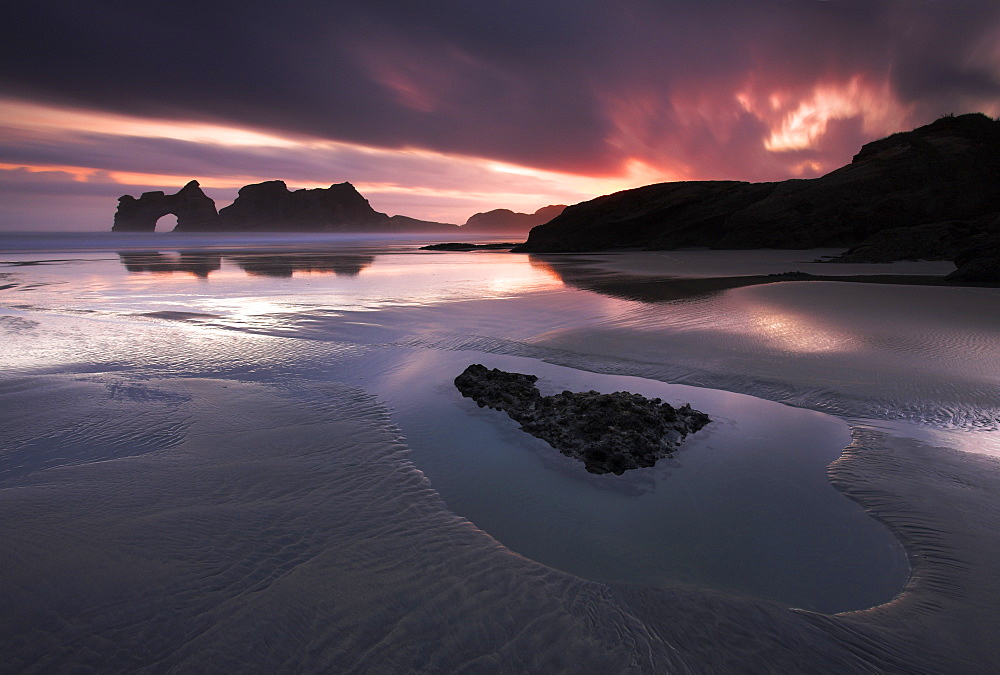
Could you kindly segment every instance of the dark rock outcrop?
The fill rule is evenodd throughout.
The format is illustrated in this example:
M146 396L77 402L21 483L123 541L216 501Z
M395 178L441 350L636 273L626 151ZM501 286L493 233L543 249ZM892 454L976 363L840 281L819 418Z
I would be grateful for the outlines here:
M443 251L450 251L463 252L477 250L508 250L518 245L510 242L504 243L476 244L460 242L450 242L427 245L420 247L420 250Z
M565 205L550 205L541 208L531 214L517 212L507 209L496 209L491 211L473 214L462 227L464 231L489 233L526 235L531 228L548 222L563 212Z
M364 197L349 183L336 184L324 189L306 189L289 191L284 181L274 180L242 187L233 203L219 211L220 231L306 231L336 229L371 228L379 229L388 224L388 215L375 211Z
M217 212L214 202L202 192L196 181L192 181L175 195L166 195L161 191L144 193L138 200L127 195L120 198L113 231L153 232L157 219L170 212L177 215L176 232L348 232L357 231L458 232L458 226L415 219L404 216L390 216L374 210L366 199L349 183L334 184L327 188L289 190L283 181L275 180L241 187L235 202Z
M328 188L289 190L283 181L276 180L246 186L240 189L236 201L219 211L219 230L226 231L424 231L457 230L457 226L418 220L401 216L390 217L373 209L367 200L348 182L332 185Z
M623 392L604 394L593 391L577 393L567 391L551 396L542 396L535 385L537 376L490 369L474 363L455 379L455 385L463 395L476 401L481 406L503 411L520 424L524 431L545 441L564 454L583 461L588 472L599 474L612 473L620 475L627 469L653 466L658 459L672 454L687 434L696 432L710 422L709 416L686 405L676 409L658 399L649 400L638 394Z
M986 283L995 284L1000 283L1000 216L987 227L988 234L978 239L953 258L958 269L947 277L948 281L959 282Z
M128 195L121 196L111 231L122 232L153 232L158 219L167 214L174 214L177 218L176 230L194 231L215 229L218 224L218 214L213 200L204 194L196 180L192 180L174 195L167 195L161 191L145 192L137 199Z
M533 228L526 243L514 250L526 252L567 252L624 248L671 249L685 247L707 247L720 249L854 247L872 235L888 229L954 221L976 221L1000 212L1000 122L980 114L943 118L913 131L900 133L865 145L848 165L819 178L758 184L727 181L705 181L656 184L609 195L569 207L551 222Z
M942 223L931 223L908 227L886 229L874 234L836 258L831 262L858 263L884 263L899 260L951 260L984 237L983 224L975 221L950 221Z
M955 282L967 282L995 284L1000 283L1000 246L995 246L991 249L979 252L969 252L955 261L959 268L947 276L947 280Z
M1000 283L1000 216L968 221L953 221L886 230L875 234L830 262L889 262L897 260L951 260L959 268L945 278L952 282L987 283L993 284Z

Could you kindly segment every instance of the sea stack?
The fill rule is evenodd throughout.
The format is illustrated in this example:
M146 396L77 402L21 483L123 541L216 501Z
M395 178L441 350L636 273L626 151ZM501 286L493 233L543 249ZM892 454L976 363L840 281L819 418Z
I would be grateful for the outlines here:
M211 230L217 227L219 218L214 201L202 192L198 180L192 180L172 196L160 191L145 192L137 199L128 195L121 196L111 231L120 232L154 232L158 218L168 214L174 214L177 218L176 231L188 231Z

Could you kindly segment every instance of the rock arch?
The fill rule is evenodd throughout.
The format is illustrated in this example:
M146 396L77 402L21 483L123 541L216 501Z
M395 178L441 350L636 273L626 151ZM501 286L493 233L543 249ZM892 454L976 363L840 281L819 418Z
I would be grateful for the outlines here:
M120 197L112 231L127 232L154 232L158 218L168 214L177 216L177 224L174 231L183 231L190 230L201 231L217 229L218 215L214 201L204 194L196 180L192 180L174 195L167 195L161 191L145 192L137 199L129 195Z

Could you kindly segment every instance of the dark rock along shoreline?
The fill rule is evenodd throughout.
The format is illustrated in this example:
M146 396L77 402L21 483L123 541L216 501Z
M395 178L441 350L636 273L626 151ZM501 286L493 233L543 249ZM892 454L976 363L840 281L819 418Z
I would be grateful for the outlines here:
M518 245L512 242L483 244L477 244L462 242L449 242L422 246L419 250L442 251L451 251L462 252L478 250L508 250Z
M567 391L551 396L542 396L535 384L538 376L488 369L480 364L472 364L455 379L455 385L463 395L476 401L480 407L488 407L505 412L521 425L522 430L547 442L563 454L583 461L588 472L598 474L613 473L619 475L630 469L653 466L658 459L671 455L686 436L699 430L711 421L707 414L693 409L687 403L677 409L662 401L627 392L604 394L594 391L578 393Z

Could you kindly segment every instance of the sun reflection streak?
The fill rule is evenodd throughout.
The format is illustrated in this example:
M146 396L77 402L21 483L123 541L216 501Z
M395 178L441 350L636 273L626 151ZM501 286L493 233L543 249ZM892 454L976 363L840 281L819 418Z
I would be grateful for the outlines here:
M784 350L799 353L825 353L850 351L854 348L851 337L840 334L814 322L808 317L786 311L778 311L762 304L754 304L747 308L749 321L745 324L749 332L759 339L779 346Z
M141 314L151 316L150 311L203 317L198 322L240 330L261 331L291 331L304 322L352 313L371 312L395 308L424 307L471 301L504 299L564 288L561 279L551 271L534 268L525 257L479 252L461 254L409 253L357 256L352 268L344 253L324 257L317 254L214 255L212 264L171 255L148 253L122 256L127 291L116 293L116 312L128 315ZM179 304L166 299L179 293L187 299Z

